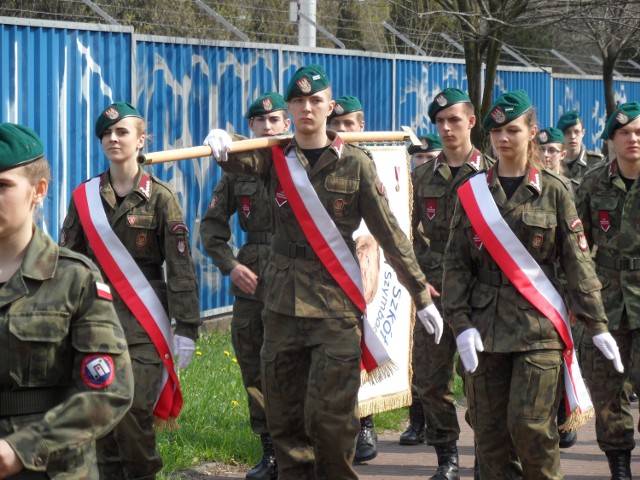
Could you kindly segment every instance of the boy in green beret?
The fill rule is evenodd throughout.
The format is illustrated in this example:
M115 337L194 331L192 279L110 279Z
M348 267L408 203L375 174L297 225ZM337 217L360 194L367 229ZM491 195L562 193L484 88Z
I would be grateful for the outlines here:
M589 246L597 246L595 261L598 276L606 287L601 291L609 328L619 347L624 365L624 373L615 372L587 337L583 339L583 369L596 412L596 434L599 447L607 456L613 479L631 479L631 452L634 448L634 420L631 412L630 397L633 385L639 386L640 344L640 293L637 287L640 281L640 195L637 186L640 175L640 103L630 102L621 105L615 110L606 123L601 139L611 141L617 157L594 168L585 175L576 193L576 205Z
M584 125L582 120L578 111L574 110L569 110L562 115L558 120L556 128L562 131L565 139L565 146L567 153L563 165L564 175L574 183L574 187L578 185L580 181L588 169L602 162L604 158L602 154L587 150L583 144L583 140L585 133Z
M274 448L267 426L260 372L260 352L263 342L263 328L261 314L265 304L256 292L258 280L264 269L269 256L272 233L269 197L265 185L254 175L225 173L215 188L209 205L200 225L200 235L203 246L223 275L229 275L232 282L230 293L235 296L231 324L232 340L248 399L251 429L260 437L263 449L262 459L246 475L247 480L277 480L278 471ZM246 114L253 137L262 137L285 134L290 126L284 98L276 92L269 92L259 97L250 105ZM233 214L237 214L239 225L246 234L247 240L235 254L229 242L232 236L230 221Z
M415 170L412 175L414 204L412 221L414 231L420 227L429 245L422 264L424 273L429 279L436 305L440 312L442 307L439 296L442 289L444 252L448 239L459 185L471 176L488 168L493 162L471 144L471 130L476 123L474 106L466 92L456 88L447 88L435 95L428 109L429 119L434 123L442 143L442 151L439 155ZM426 443L435 447L438 463L435 479L456 480L460 478L457 444L460 431L452 391L456 344L451 328L445 325L441 342L435 347L428 342L424 330L417 324L414 333L413 364L420 367L415 369L415 384L426 420ZM400 438L402 442L409 443L409 438ZM419 436L421 423L416 428Z
M428 161L438 156L443 148L442 141L437 134L424 133L418 136L418 138L422 145L410 145L408 149L407 149L411 159L414 169L422 165Z
M221 167L228 171L256 174L267 185L273 217L274 237L271 242L271 257L258 283L265 286L264 339L261 354L265 407L270 431L275 447L280 480L323 478L347 480L358 478L352 466L357 435L360 430L357 413L357 397L360 385L361 343L361 317L366 306L361 285L361 273L354 254L353 234L363 220L384 251L386 257L417 306L419 318L438 342L443 322L432 302L424 275L419 269L409 241L390 210L383 185L378 178L373 160L359 147L344 143L335 133L326 130L327 120L334 108L329 79L321 65L313 64L297 69L288 85L285 98L295 131L293 140L285 145L266 149L228 154L233 139L223 130L212 130L205 140ZM362 346L369 353L375 335ZM371 357L361 359L371 365Z
M359 132L364 131L365 122L363 108L358 98L354 96L342 96L335 100L335 105L334 109L329 117L327 128L336 132Z
M563 165L563 161L566 156L565 138L561 130L553 127L549 127L545 129L538 131L538 140L540 147L544 167L558 174L562 174Z

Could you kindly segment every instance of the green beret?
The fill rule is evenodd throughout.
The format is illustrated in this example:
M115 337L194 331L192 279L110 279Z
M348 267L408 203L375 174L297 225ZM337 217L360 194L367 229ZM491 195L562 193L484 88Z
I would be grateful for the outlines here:
M482 125L485 133L489 133L491 129L500 127L511 122L525 113L532 108L532 104L527 93L523 90L516 90L514 91L505 93L496 100L484 120Z
M44 155L42 142L37 134L31 129L25 126L11 123L2 123L0 126L0 171L5 171L28 164L38 159Z
M325 89L331 85L328 77L322 66L316 64L312 64L298 69L289 83L285 93L285 100L289 101L296 96L308 96Z
M286 110L286 104L283 97L279 93L273 92L269 92L257 98L249 107L247 114L247 118L250 119L256 116L260 116L282 110Z
M555 143L565 144L565 140L563 132L559 128L549 127L547 129L541 130L538 134L538 140L540 145Z
M640 104L636 102L629 102L619 105L618 107L608 119L601 137L602 139L607 140L612 139L614 131L624 126L639 117L640 117Z
M351 113L364 110L358 98L353 96L342 96L335 100L335 106L333 111L329 117L330 119Z
M428 109L428 115L432 123L436 123L436 114L442 110L459 103L471 103L470 97L462 90L455 88L446 88L435 96Z
M567 129L577 124L582 122L578 111L574 110L569 110L562 115L558 120L556 127L563 132Z
M138 112L134 106L129 103L123 102L115 102L110 105L101 113L96 121L95 128L95 133L97 137L101 139L103 134L106 129L115 124L126 117L135 117L142 118L142 115Z
M418 146L414 145L410 145L407 152L411 155L418 153L424 153L429 152L438 151L442 150L443 146L441 138L435 134L425 133L418 136L419 140L421 141L421 145Z

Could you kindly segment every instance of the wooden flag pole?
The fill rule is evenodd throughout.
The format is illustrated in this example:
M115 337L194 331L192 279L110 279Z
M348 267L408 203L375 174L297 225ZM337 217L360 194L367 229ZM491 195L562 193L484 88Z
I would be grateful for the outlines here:
M362 142L377 143L380 142L396 142L409 140L414 145L420 145L420 142L409 127L402 127L402 131L353 132L342 132L337 134L347 143ZM140 154L138 157L138 162L145 165L203 157L212 156L211 148L207 145L201 146L191 147ZM292 139L293 135L282 135L278 136L264 137L236 141L232 143L229 153L234 153L258 149L269 148L273 146L281 144Z

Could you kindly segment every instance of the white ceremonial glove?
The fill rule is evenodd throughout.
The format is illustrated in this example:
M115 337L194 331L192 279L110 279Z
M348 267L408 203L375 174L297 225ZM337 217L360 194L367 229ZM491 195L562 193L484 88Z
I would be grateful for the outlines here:
M195 351L195 341L187 337L175 335L173 340L174 344L174 356L177 356L177 367L180 369L185 369L190 363L192 358Z
M219 129L213 129L208 134L203 143L204 145L208 145L212 149L212 154L219 162L227 162L227 155L233 142L231 137L225 130Z
M466 370L470 373L472 373L477 369L479 362L477 352L482 352L484 349L481 336L479 332L476 328L470 328L457 335L456 342L460 357Z
M439 344L443 330L443 321L441 316L435 305L431 304L417 313L419 319L429 334L434 334L434 339L436 344Z
M612 360L616 371L623 374L624 369L617 344L615 340L609 332L605 332L592 337L593 344L600 350L607 359Z

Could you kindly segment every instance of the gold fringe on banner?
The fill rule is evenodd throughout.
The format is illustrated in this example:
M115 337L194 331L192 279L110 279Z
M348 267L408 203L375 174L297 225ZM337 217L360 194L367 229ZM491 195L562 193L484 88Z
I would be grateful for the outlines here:
M595 412L593 408L581 413L580 413L577 408L572 411L568 417L567 421L558 427L560 431L565 432L576 431L594 417Z
M176 418L172 417L166 418L168 419L163 419L159 417L154 416L153 422L153 426L154 430L158 432L172 430L176 430L180 428Z
M411 391L405 391L378 397L363 401L358 403L359 411L359 418L391 410L393 410L405 407L411 404Z

